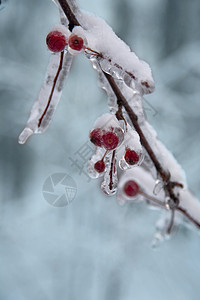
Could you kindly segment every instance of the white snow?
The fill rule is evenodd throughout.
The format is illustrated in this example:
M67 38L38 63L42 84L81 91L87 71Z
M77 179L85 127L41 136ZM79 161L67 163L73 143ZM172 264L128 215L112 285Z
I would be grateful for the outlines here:
M87 40L88 47L95 51L102 54L106 61L105 67L111 69L111 71L113 67L116 73L116 66L119 66L119 74L123 69L124 76L128 74L129 72L134 76L137 83L140 87L144 93L149 93L153 92L154 88L154 81L152 76L151 69L148 64L144 61L139 59L137 55L132 51L129 46L124 43L114 32L108 24L102 19L92 15L84 13L81 14L81 22L84 27L75 27L76 34L84 35ZM100 61L101 64L101 58Z

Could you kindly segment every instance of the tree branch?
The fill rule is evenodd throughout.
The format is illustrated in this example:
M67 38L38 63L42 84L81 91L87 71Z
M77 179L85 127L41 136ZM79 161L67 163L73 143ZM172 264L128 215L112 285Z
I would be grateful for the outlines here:
M173 188L176 186L183 187L183 185L179 183L173 182L170 181L170 174L168 171L164 170L162 166L157 158L138 123L138 118L121 92L112 76L102 71L107 79L113 91L116 96L119 108L119 117L122 117L121 107L123 106L128 114L131 121L135 129L138 133L140 137L141 143L146 150L152 161L157 171L165 184L164 187L165 191L173 201L174 205L173 209L177 210L180 212L191 221L200 229L200 223L193 218L186 210L179 206L179 199L174 193ZM70 31L76 26L81 26L81 25L72 11L69 4L68 4L67 0L57 0L66 16L69 22L68 26ZM164 204L162 205L166 208ZM131 75L133 74L128 74Z
M163 181L166 182L169 180L169 173L164 170L161 165L148 142L141 129L138 123L138 118L137 116L132 109L125 98L121 92L112 76L102 71L107 79L113 91L117 98L117 101L119 106L123 106L128 114L135 129L138 133L140 137L141 143L143 146L147 151L150 157L154 164L157 171L160 175Z

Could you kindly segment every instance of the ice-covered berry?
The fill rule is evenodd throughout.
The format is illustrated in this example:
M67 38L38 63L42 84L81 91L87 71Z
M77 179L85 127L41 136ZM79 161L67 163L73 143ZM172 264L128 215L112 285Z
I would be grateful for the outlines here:
M78 36L79 35L72 34L69 38L68 43L70 48L77 51L81 51L83 48L84 42L83 38Z
M101 160L97 161L94 165L94 169L99 173L100 173L104 172L105 168L105 164L103 160Z
M90 132L90 136L88 137L90 137L90 141L95 145L101 147L102 145L102 137L101 135L102 133L100 128L97 128L95 129Z
M118 146L119 140L118 136L113 132L111 131L107 131L102 134L102 143L105 148L105 149L109 150L113 150Z
M134 164L138 163L139 159L139 156L135 151L128 148L127 150L126 148L126 152L124 156L125 161L130 165L134 165Z
M126 182L123 189L125 194L130 197L135 197L139 192L139 186L135 181L131 180L130 180Z
M49 33L46 38L46 42L48 49L52 51L53 52L59 52L64 50L67 43L67 41L65 35L61 32L55 30L50 32Z

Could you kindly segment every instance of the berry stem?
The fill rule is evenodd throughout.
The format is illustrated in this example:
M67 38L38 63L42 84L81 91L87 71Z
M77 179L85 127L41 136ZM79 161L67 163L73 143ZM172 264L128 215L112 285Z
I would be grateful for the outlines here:
M104 160L105 157L108 152L108 150L106 150L101 160Z
M50 95L49 94L49 98L46 106L45 109L38 122L38 128L40 127L43 119L46 114L47 111L50 105L52 98L55 88L59 75L62 69L63 64L64 52L63 50L60 54L60 61L58 69L55 77L53 83Z
M147 199L155 203L155 204L164 208L165 207L166 209L165 205L166 204L162 201L152 196L145 193L144 191L140 190L139 189L139 194L143 196Z

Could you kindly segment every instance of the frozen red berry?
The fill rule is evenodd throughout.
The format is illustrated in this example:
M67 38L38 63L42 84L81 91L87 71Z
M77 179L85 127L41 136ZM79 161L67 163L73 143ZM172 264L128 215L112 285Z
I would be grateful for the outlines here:
M91 130L90 137L90 141L95 145L100 147L102 146L102 142L101 140L102 138L101 133L101 129L99 128L94 129L92 132Z
M102 142L104 147L108 150L113 150L118 146L119 140L118 136L113 132L111 131L106 131L108 132L104 132L102 136Z
M53 52L58 52L63 51L67 43L66 38L64 34L58 31L52 31L47 35L46 39L46 43L48 47L48 49L52 51Z
M74 50L78 51L82 50L84 43L84 42L82 38L76 35L72 34L69 38L69 39L68 43L70 48Z
M139 188L138 184L134 181L132 180L130 180L126 182L124 186L124 191L127 196L132 197L136 196L139 192Z
M103 160L99 160L101 161L97 161L94 166L94 169L99 173L100 173L104 172L105 168L105 164Z
M138 163L139 159L139 155L133 150L130 150L129 147L126 151L126 152L124 156L125 161L130 165L134 165L134 164Z

